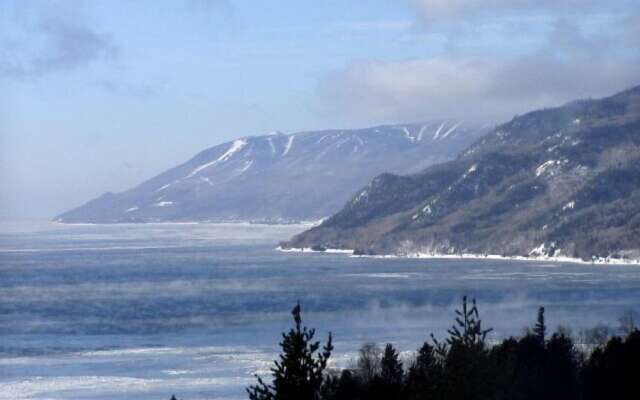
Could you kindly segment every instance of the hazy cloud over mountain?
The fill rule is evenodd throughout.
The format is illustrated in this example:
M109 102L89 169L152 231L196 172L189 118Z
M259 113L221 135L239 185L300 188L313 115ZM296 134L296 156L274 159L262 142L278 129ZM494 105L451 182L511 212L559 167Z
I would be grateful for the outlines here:
M356 61L331 75L320 84L320 92L331 110L351 118L362 120L409 120L431 115L445 115L491 121L502 120L531 109L562 103L574 98L605 95L640 82L640 49L637 42L639 12L626 1L601 2L589 1L462 1L415 0L411 2L416 11L416 28L422 40L435 43L443 38L446 43L443 50L432 55L401 60L371 60ZM520 46L510 51L503 50L515 45Z

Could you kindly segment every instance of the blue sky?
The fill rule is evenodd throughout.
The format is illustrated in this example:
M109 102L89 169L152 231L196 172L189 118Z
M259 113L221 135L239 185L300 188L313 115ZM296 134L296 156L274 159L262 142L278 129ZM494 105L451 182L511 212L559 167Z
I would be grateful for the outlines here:
M601 96L640 83L639 14L637 0L482 0L252 1L210 0L158 1L4 1L0 13L0 176L4 185L0 197L0 218L47 218L107 191L121 191L183 161L204 148L238 137L277 130L287 132L321 128L352 127L444 117L498 122L536 107L555 105L577 97Z

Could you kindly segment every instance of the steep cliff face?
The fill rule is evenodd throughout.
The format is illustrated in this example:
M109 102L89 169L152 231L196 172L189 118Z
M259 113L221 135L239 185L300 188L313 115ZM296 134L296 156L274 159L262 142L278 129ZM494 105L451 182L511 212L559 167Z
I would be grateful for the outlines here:
M417 174L402 176L386 174L378 176L352 198L343 209L319 226L297 236L283 245L287 247L306 247L317 246L355 249L359 252L377 254L443 253L448 254L469 253L513 255L541 255L589 258L593 256L640 257L640 86L607 98L573 102L558 108L534 111L499 126L473 144L454 161L432 166Z
M203 151L185 163L157 176L128 191L116 194L110 193L57 217L56 221L107 223L130 222L183 221L252 221L275 222L321 219L338 211L357 189L381 172L409 173L419 171L429 165L454 158L466 147L489 130L454 121L433 121L429 123L372 127L365 129L304 132L287 135L279 133L261 136L241 138Z

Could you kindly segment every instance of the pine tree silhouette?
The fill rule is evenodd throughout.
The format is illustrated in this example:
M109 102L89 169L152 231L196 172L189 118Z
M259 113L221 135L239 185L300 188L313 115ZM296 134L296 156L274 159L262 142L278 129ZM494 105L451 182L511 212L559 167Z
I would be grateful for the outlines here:
M382 358L380 360L380 369L379 373L371 382L366 399L371 400L399 400L402 391L403 379L403 369L397 352L391 344L387 344L384 350Z
M456 310L456 322L448 331L449 335L444 363L442 387L442 398L449 400L483 400L490 398L492 377L488 364L488 354L485 344L486 336L493 329L482 329L482 325L475 300L471 301L470 307L466 296L463 296L462 310Z
M441 377L441 364L436 360L435 353L435 348L428 343L424 343L417 353L415 362L410 368L407 375L406 384L407 398L411 400L415 400L435 397L436 390L438 381Z
M395 385L399 386L402 384L403 374L403 369L402 364L399 359L399 355L392 344L387 344L384 351L381 361L380 372L380 376L383 381L391 385Z
M469 346L484 345L487 334L493 330L492 328L483 330L481 326L481 322L476 304L476 300L472 298L472 305L470 309L467 300L467 296L463 296L463 301L462 310L454 310L457 315L455 324L447 331L451 336L447 339L448 345L459 344Z
M541 306L538 311L537 321L532 332L542 345L544 345L546 338L546 333L547 329L545 323L545 319L544 315L545 309Z
M579 396L579 386L578 373L580 365L580 358L578 354L571 338L562 334L554 333L546 344L545 382L548 386L548 390L545 396L546 400L578 400Z
M247 388L250 400L316 400L320 397L319 393L323 382L323 372L326 368L328 360L333 349L331 332L329 334L328 341L320 353L316 354L320 348L320 341L313 341L315 330L302 325L301 310L299 301L292 311L295 326L287 333L282 333L283 339L281 343L282 353L272 369L273 384L266 384L259 376L257 385Z

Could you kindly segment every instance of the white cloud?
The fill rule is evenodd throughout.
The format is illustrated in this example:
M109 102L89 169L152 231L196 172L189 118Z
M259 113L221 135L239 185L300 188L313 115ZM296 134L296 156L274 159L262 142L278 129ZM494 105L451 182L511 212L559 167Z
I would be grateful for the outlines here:
M590 60L580 57L565 59L546 54L539 53L507 60L484 57L436 57L428 59L393 62L375 62L357 63L330 77L324 83L322 94L331 111L362 122L393 122L445 117L490 121L501 121L534 109L557 105L578 98L603 96L640 83L638 64L619 63L608 59Z
M445 34L451 43L450 49L429 57L393 61L369 60L354 62L343 69L332 74L320 83L319 91L328 115L338 116L352 125L371 123L385 123L446 117L468 119L490 122L499 122L534 109L553 106L578 98L604 96L640 83L640 46L631 15L616 15L606 14L606 18L596 19L588 29L560 13L547 17L545 26L529 31L530 27L520 26L521 34L537 38L537 44L521 49L505 51L504 47L513 46L512 38L491 36L473 41L475 47L466 45L470 38L448 29ZM448 18L465 10L472 14L483 5L503 10L525 9L529 7L568 7L576 3L572 0L562 1L555 6L549 1L507 0L469 1L457 0L414 0L415 4L442 18ZM466 15L466 22L474 18ZM601 23L598 29L592 28Z

